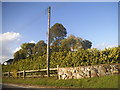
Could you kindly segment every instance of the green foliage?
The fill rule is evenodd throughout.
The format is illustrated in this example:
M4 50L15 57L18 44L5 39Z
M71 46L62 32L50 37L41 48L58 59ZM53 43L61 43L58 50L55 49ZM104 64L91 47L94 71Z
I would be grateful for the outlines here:
M15 69L11 71L13 72L12 75L15 79L16 77L17 79L17 70Z
M64 52L64 50L71 51L75 51L80 48L86 49L91 48L92 44L93 43L87 40L83 40L82 38L76 37L73 35L69 35L68 38L61 40L60 47L62 48L59 50L63 50Z
M14 53L14 59L15 61L18 60L27 58L27 54L25 50L21 49L20 50Z
M61 24L59 23L57 23L53 25L50 29L50 42L52 43L57 40L61 40L65 38L63 37L66 37L67 32L65 27Z
M25 50L26 54L26 58L27 57L32 55L32 50L35 45L35 43L23 43L21 46L22 50Z
M52 68L56 68L58 64L60 68L61 67L72 67L83 66L92 65L105 64L120 63L120 47L113 47L115 48L110 48L102 50L99 50L95 48L89 49L78 49L78 51L72 52L68 51L56 52L52 52L50 55L50 67ZM32 58L23 59L13 63L13 64L5 66L2 67L3 71L4 72L8 71L12 71L12 69L21 70L25 70L38 69L42 69L46 68L46 56L45 54L41 56L33 55Z
M86 49L91 48L92 44L93 43L88 40L84 40L82 41L84 49Z
M14 53L14 60L17 61L15 60L25 59L33 54L32 53L33 50L32 50L35 45L34 43L24 43L21 45L21 49L18 51Z
M35 45L33 48L33 54L38 55L42 55L46 53L47 44L42 40L40 41L36 44Z

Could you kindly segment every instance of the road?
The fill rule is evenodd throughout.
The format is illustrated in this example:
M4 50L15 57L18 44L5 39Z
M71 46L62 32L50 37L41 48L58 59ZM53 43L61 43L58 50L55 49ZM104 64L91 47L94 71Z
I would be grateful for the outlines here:
M73 89L67 88L58 88L44 87L39 87L35 86L37 87L33 86L24 86L12 84L0 84L0 86L2 86L2 90L73 90ZM79 90L77 89L75 89L75 90ZM1 90L1 88L0 89Z
M1 85L0 86L2 86L2 90L21 90L19 89L23 90L26 88L18 86L6 84L3 84Z
M4 84L0 84L1 87L2 85L2 90L46 90L46 88L31 88L23 86L16 85ZM48 90L52 90L54 89L50 89Z
M38 87L34 88L36 87L29 87L19 85L21 86L18 85L6 84L5 84L0 84L0 88L2 85L2 90L119 90L116 88L100 88L102 89L98 88L93 88L95 89L91 88L87 89L88 88L52 88L48 87L50 88L46 87L48 88L44 87ZM0 89L1 90L1 87Z

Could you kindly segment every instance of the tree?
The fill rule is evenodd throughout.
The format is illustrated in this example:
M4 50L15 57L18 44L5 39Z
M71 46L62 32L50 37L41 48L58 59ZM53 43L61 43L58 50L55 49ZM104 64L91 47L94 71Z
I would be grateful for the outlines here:
M61 50L64 51L64 50L69 51L72 49L76 48L75 47L76 42L75 37L74 35L69 35L67 39L65 39L61 40Z
M83 39L79 37L75 37L74 35L69 35L67 39L65 39L61 40L61 46L62 50L73 51L75 51L80 48L86 49L91 48L92 44L90 41L86 40Z
M47 44L42 40L40 41L34 46L33 50L33 54L40 55L44 55L42 54L46 53Z
M18 51L14 53L14 59L15 61L20 59L19 56L19 51Z
M26 51L22 49L20 49L20 50L14 53L14 61L16 61L22 59L26 59L27 55L26 56Z
M52 43L56 41L56 40L60 40L59 41L65 38L67 34L66 28L61 24L59 23L57 23L53 25L50 29L50 42Z
M70 47L68 39L63 39L62 41L61 39L60 50L61 51L70 51Z
M50 48L51 48L51 51L58 52L60 48L60 41L62 40L57 40L53 42Z
M25 50L27 56L25 57L28 57L32 55L32 50L35 45L35 43L23 43L21 46L22 50Z
M88 40L83 40L83 45L85 50L86 49L91 48L92 44L92 42Z
M25 59L30 56L32 55L32 50L35 45L35 43L24 43L21 45L21 49L18 51L14 53L14 58L15 62L16 60Z

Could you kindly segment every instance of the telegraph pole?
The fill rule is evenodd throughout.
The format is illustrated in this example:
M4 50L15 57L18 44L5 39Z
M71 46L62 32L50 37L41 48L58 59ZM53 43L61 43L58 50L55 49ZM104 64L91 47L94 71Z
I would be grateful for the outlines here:
M49 71L50 67L50 15L51 7L49 5L48 10L48 33L47 46L47 76L50 77L50 69Z

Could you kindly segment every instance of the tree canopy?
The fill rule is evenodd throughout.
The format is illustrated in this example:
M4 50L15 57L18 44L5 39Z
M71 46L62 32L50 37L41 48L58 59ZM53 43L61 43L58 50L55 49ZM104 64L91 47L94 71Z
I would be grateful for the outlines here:
M51 42L50 47L50 51L53 52L69 51L76 51L81 48L84 49L86 49L91 48L92 44L92 42L88 40L82 39L84 38L77 37L73 35L69 35L66 39L65 37L67 36L67 32L65 27L61 24L59 23L57 23L53 25L50 29L50 40ZM33 59L35 57L41 56L45 54L46 54L47 50L47 44L42 40L38 41L35 45L35 43L24 43L21 45L21 49L18 51L14 53L14 60L18 60L22 59L31 58Z
M56 40L60 40L64 39L67 35L67 33L66 29L62 24L58 23L54 24L50 29L50 39L51 43L55 42Z
M36 44L35 45L33 48L33 54L42 55L45 53L46 53L47 44L42 40L41 40Z
M35 45L35 43L24 43L21 45L21 49L18 51L14 53L14 60L26 59L28 57L32 55L32 51L34 50L32 50Z
M72 51L76 51L80 48L86 49L91 48L92 44L93 43L88 40L85 40L79 37L75 37L74 35L69 35L68 38L61 40L61 48L63 48L63 50Z

